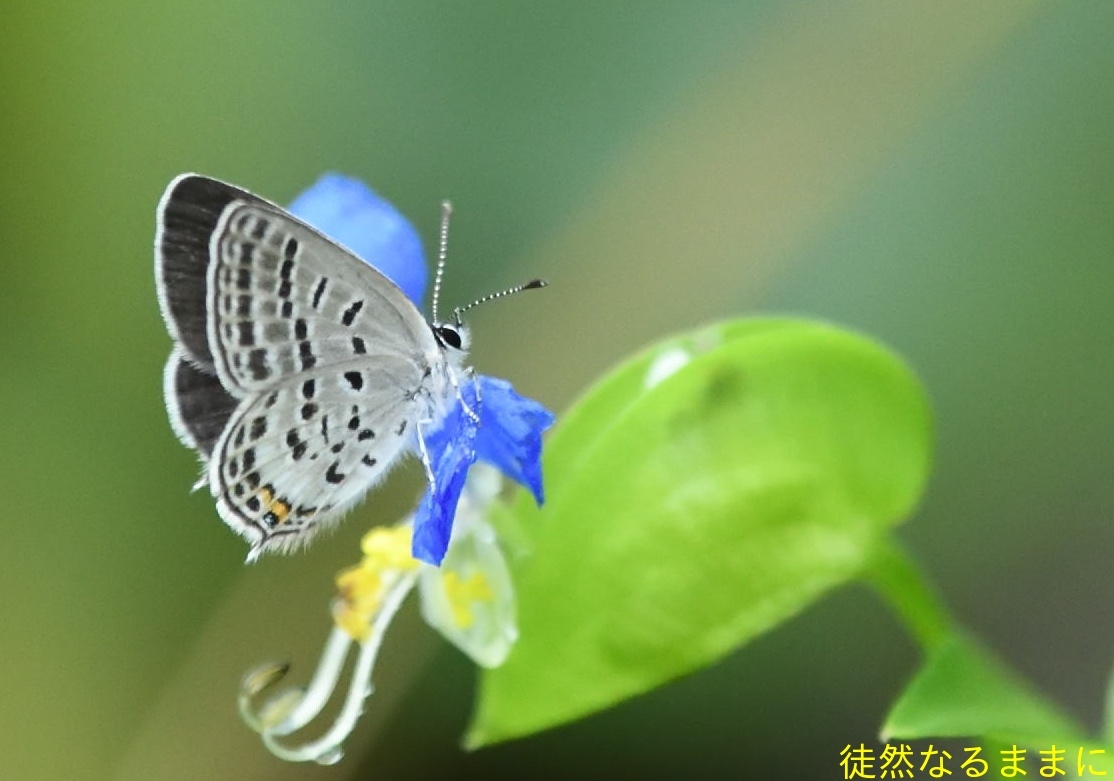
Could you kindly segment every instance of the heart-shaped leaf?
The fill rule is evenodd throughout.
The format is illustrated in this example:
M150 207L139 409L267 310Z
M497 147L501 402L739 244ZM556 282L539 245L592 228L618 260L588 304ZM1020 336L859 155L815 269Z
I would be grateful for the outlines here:
M502 529L512 544L511 568L518 595L520 639L504 666L484 673L477 710L467 740L472 747L528 734L598 711L714 661L793 616L830 589L857 576L877 538L909 514L922 493L929 467L931 430L927 403L918 381L900 360L871 340L823 324L761 318L717 325L659 344L622 365L596 385L557 424L544 454L548 503L538 511L527 500L517 503Z

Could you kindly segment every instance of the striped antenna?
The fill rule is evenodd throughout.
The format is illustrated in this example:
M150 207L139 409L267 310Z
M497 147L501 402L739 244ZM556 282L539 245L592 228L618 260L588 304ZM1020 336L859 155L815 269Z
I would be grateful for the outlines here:
M533 279L528 282L497 292L486 295L476 300L465 306L454 308L454 318L458 328L461 324L461 315L474 307L487 302L526 290L544 288L548 283L542 279Z
M441 288L447 256L447 240L452 207L450 201L446 200L442 202L438 260L435 275L432 300L432 318L434 323L439 322L437 315Z

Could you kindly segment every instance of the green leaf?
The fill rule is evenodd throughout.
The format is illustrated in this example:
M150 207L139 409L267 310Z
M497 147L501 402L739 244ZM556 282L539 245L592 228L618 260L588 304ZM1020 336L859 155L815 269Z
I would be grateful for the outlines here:
M971 639L956 635L935 650L895 704L882 728L881 739L887 742L890 738L911 739L934 737L981 737L1009 744L1013 743L1046 749L1054 742L1078 745L1087 741L1082 730L1052 705L1033 692L1011 671ZM1092 760L1097 769L1100 761Z
M930 425L926 398L912 373L893 355L868 339L825 325L789 320L749 320L714 326L663 343L630 360L599 383L558 422L545 453L547 505L539 511L520 501L501 530L512 540L512 573L518 594L520 639L504 666L485 673L467 744L477 746L535 732L600 710L710 663L791 617L832 588L858 575L876 539L910 512L922 493L930 459Z

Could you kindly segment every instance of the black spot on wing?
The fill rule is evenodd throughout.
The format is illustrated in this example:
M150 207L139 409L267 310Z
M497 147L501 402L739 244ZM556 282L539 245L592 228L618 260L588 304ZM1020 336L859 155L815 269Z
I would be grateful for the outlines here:
M353 391L360 391L363 387L364 383L363 374L359 371L349 371L344 373L344 378L347 382Z
M329 281L327 277L323 277L319 279L313 294L311 303L312 307L316 309L318 308Z
M267 364L267 350L264 348L257 348L249 351L248 358L248 367L253 380L260 381L270 378L271 372Z
M290 450L294 460L300 460L305 454L307 447L307 443L300 438L299 430L295 428L288 430L285 441Z
M355 320L356 317L361 310L364 304L364 300L357 300L345 310L342 316L342 323L346 326L351 326Z
M299 341L299 354L301 361L303 371L307 371L315 366L317 361L316 357L313 353L310 341L306 340Z
M262 241L265 237L270 227L270 222L266 219L262 217L257 217L254 225L251 231L251 236L258 241Z

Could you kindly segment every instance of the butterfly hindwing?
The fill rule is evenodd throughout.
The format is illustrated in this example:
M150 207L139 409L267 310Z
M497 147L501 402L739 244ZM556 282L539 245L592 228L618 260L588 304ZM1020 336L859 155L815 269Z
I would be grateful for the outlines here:
M420 402L385 381L392 368L389 364L362 370L365 380L356 387L345 378L328 375L304 376L301 385L286 385L244 403L231 418L209 464L209 483L220 513L227 524L253 544L252 557L269 548L288 549L308 541L317 530L343 514L385 475L396 459L408 446L414 433L408 429Z
M164 397L173 429L183 443L196 450L203 460L207 461L238 404L239 400L226 391L215 374L198 369L185 358L181 348L175 348L171 353L164 372Z

